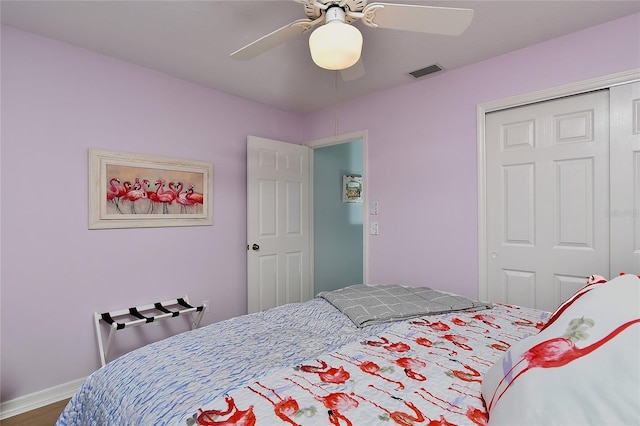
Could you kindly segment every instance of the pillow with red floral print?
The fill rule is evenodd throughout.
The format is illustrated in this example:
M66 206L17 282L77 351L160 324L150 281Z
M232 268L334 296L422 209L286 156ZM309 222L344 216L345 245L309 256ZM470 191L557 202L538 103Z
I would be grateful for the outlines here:
M488 411L490 425L596 425L612 424L621 425L640 425L640 279L634 275L622 275L609 281L594 279L559 307L539 334L517 342L488 371L483 378L482 395Z

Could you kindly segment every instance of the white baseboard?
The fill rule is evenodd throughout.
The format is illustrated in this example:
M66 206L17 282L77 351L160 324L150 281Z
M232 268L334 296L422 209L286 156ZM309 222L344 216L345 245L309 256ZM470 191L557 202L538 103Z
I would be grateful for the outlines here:
M0 421L26 412L32 410L72 397L78 390L86 378L82 378L17 398L15 399L0 403Z

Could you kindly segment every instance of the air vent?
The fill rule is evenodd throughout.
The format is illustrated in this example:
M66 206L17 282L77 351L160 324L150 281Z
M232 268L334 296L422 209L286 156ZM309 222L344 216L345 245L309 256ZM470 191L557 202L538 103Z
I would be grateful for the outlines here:
M434 64L429 66L409 73L411 75L416 79L424 76L430 74L438 72L442 70L442 68L436 64Z

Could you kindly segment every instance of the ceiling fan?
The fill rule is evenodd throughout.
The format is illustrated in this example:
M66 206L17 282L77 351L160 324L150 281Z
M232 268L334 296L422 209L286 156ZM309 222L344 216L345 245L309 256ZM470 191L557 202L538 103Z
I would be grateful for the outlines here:
M343 72L343 79L350 80L365 74L360 58L362 43L362 35L352 23L359 19L367 26L453 36L462 34L470 25L474 12L469 9L375 2L367 4L367 0L293 0L303 5L307 18L300 19L286 25L237 50L229 55L234 59L249 60L272 48L309 31L321 24L310 36L309 43L312 58L317 65L325 69L349 71L348 73Z

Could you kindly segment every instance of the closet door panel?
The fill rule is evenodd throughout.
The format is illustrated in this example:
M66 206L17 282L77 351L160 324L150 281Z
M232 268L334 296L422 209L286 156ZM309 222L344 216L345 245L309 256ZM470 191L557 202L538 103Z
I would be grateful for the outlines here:
M486 177L488 277L488 297L490 301L507 303L553 311L571 292L584 285L586 275L609 275L609 219L603 214L609 207L609 93L604 90L495 112L486 115L487 169Z
M640 83L636 82L610 88L611 110L611 185L610 208L605 214L610 218L611 238L611 278L622 272L640 275Z

